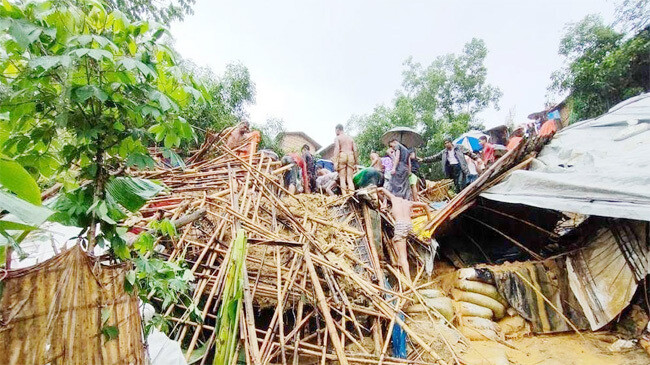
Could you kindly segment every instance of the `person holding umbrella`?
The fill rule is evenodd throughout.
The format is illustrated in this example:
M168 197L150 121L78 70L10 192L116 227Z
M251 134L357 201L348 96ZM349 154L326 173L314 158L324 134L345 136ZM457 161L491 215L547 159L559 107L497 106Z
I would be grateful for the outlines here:
M389 145L393 151L393 166L390 175L390 180L388 184L388 190L396 196L405 199L412 200L413 198L409 180L411 173L411 151L407 148L414 148L423 144L425 140L414 130L407 127L396 127L385 133L382 137L382 142Z
M410 154L409 150L395 139L392 139L389 144L391 148L395 151L393 159L393 169L391 173L391 179L388 186L388 189L391 193L400 198L410 200L412 199L412 193L410 188L409 179L411 172L411 167Z

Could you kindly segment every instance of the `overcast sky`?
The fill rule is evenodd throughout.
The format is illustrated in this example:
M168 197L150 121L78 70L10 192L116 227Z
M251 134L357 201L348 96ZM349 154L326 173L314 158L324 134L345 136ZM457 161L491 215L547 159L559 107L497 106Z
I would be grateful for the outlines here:
M256 85L256 104L249 108L251 122L260 124L270 117L282 118L288 131L304 131L323 145L329 144L334 136L334 126L339 123L345 124L351 115L369 113L377 104L389 104L400 86L403 61L411 55L416 61L426 65L440 55L460 52L464 44L475 37L484 39L489 51L486 62L489 82L503 91L499 111L489 110L480 115L487 127L502 124L511 109L515 111L516 122L523 121L529 113L540 110L545 103L550 74L561 66L562 59L556 53L566 23L578 21L589 13L600 13L608 22L613 19L615 3L610 0L548 1L464 1L456 0L434 1L329 0L317 1L245 1L196 0L195 15L171 26L176 46L182 56L221 75L227 63L240 62L247 66Z

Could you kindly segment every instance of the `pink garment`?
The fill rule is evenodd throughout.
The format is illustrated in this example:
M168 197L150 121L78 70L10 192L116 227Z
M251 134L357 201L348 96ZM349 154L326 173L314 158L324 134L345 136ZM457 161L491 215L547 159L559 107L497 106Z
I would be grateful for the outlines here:
M381 162L384 167L384 171L388 173L392 171L393 167L393 163L392 158L387 156L388 157L383 157L381 158Z

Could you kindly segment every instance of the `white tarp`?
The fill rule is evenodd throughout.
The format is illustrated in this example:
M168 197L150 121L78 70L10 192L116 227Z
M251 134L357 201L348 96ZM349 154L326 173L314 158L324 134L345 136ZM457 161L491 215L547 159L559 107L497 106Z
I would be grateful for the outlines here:
M562 211L593 215L650 221L650 92L622 102L600 117L575 124L560 131L531 164L530 169L515 171L501 183L481 194L484 198L511 203L515 203Z

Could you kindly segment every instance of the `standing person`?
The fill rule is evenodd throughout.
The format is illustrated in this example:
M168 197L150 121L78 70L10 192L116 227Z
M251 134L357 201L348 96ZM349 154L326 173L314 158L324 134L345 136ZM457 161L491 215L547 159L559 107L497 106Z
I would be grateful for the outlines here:
M483 136L479 137L479 143L482 147L482 160L485 164L487 168L488 167L495 161L495 152L494 145L488 142L487 138L486 136Z
M411 174L409 177L409 184L411 188L412 198L413 201L418 201L418 186L419 179L418 177L420 164L417 157L415 147L411 149L409 157L411 166Z
M391 147L387 148L386 154L381 158L381 162L383 167L384 177L384 187L388 187L390 180L393 168L393 156L394 152Z
M305 192L308 193L314 192L316 188L315 184L316 176L316 167L314 159L310 151L310 146L306 144L302 146L302 156L305 164L307 177L306 181L306 185Z
M408 149L401 144L394 138L390 143L390 147L394 150L393 163L393 168L391 174L391 179L388 188L390 192L398 197L409 200L411 199L411 190L409 184L409 178L411 173L410 156Z
M468 170L469 171L466 177L465 183L465 187L469 185L473 182L478 179L478 176L480 171L476 160L469 151L466 151L464 155Z
M464 186L465 177L469 172L466 161L459 145L453 146L451 139L445 139L444 145L445 147L442 154L442 168L446 177L452 179L454 182L456 193L460 192Z
M353 190L354 189L353 178L354 171L358 161L357 150L356 145L353 139L344 133L342 124L338 124L335 129L336 135L334 149L335 168L339 174L340 186L343 194L347 193L348 189Z
M411 216L413 208L418 207L424 208L429 220L432 218L431 211L426 203L418 202L413 202L396 196L392 194L384 188L379 188L377 193L383 195L389 199L391 203L391 213L395 221L395 227L393 241L397 254L398 263L407 278L411 279L408 261L406 240L409 234L412 230L412 223ZM378 196L380 201L383 200Z

